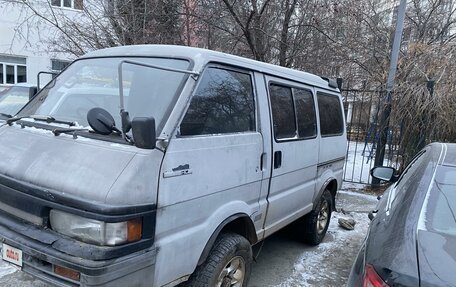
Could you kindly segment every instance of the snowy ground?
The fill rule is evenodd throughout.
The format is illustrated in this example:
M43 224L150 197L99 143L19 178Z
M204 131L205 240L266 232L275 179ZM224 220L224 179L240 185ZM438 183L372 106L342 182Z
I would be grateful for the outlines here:
M337 212L332 215L331 223L324 241L317 247L307 245L298 241L291 231L287 230L282 231L266 239L262 252L253 266L249 287L264 287L268 286L283 287L305 286L340 287L346 285L350 269L368 229L369 221L367 213L351 212L346 215ZM337 207L349 211L367 211L373 210L377 202L376 197L348 191L341 191L338 196ZM340 218L354 218L357 223L354 231L347 231L338 226L338 220Z
M372 144L368 143L351 141L348 144L348 148L347 157L344 169L344 180L349 181L364 183L371 183L370 171L374 166L375 150L372 149ZM384 166L394 166L396 165L395 161L390 159L387 154L384 161ZM387 147L387 152L389 150Z
M348 143L348 149L346 162L344 172L344 179L350 181L358 182L369 183L371 179L370 178L369 172L373 165L373 152L371 152L372 144L368 144L366 145L362 142L354 142L352 141Z
M16 267L14 267L10 264L3 262L0 258L0 286L3 287L45 287L50 286L24 273L19 271Z
M299 241L293 234L290 229L286 229L266 239L264 245L256 263L253 264L249 287L263 287L270 286L283 287L306 286L317 286L334 287L345 286L352 263L365 236L369 222L366 213L351 212L346 215L337 212L332 215L331 223L324 241L317 247L307 245ZM27 275L8 264L0 261L0 287L43 287L47 285ZM338 193L337 208L342 208L347 211L373 210L378 200L373 196L343 190ZM357 223L354 231L347 231L339 227L337 222L340 217L356 219Z

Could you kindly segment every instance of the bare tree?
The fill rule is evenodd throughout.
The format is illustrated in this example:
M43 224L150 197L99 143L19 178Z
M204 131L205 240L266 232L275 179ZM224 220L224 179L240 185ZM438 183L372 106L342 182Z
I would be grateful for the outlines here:
M178 0L127 0L123 1L105 0L85 0L81 13L72 13L52 6L51 1L3 0L12 5L21 5L29 12L21 26L34 26L36 22L42 22L47 24L48 28L56 31L55 37L46 39L53 50L79 56L89 51L97 49L122 45L153 43L174 44L182 44L181 31L182 21L181 14L182 2Z
M383 86L386 81L395 19L395 6L374 0L249 0L245 1L229 0L85 0L82 14L77 17L54 8L49 1L19 0L1 0L16 5L21 5L28 11L23 24L32 24L31 20L45 22L56 31L56 37L48 40L51 49L79 56L91 50L120 45L151 43L160 43L196 46L230 53L326 76L343 78L345 83L352 88L376 89ZM408 5L407 16L396 81L395 102L391 120L392 125L403 127L402 145L412 152L425 133L425 140L455 140L454 94L456 89L454 80L456 52L456 0L411 0ZM430 79L436 82L432 97L426 86ZM442 126L436 132L435 126Z

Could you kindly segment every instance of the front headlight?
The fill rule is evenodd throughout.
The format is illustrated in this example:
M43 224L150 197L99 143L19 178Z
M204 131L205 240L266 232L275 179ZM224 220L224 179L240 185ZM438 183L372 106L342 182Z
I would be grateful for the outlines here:
M50 211L50 223L53 230L59 233L84 242L93 244L102 245L113 246L135 241L140 240L142 235L142 219L135 219L127 221L114 223L108 223L75 215L54 209Z

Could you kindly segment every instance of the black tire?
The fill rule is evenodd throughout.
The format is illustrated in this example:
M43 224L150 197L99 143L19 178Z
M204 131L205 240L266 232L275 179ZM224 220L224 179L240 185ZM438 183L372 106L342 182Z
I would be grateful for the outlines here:
M321 243L326 234L327 230L329 226L333 204L332 198L331 194L329 190L325 190L321 196L314 210L312 211L303 218L301 226L305 228L303 236L303 240L307 243L313 245L317 245Z
M246 287L250 276L252 259L252 251L250 243L247 239L240 235L233 233L223 233L218 237L205 262L196 268L194 272L190 277L188 281L182 284L183 286L194 287L238 286L242 287ZM224 276L222 275L237 264L235 263L239 263L239 269L231 274ZM240 277L241 273L243 273L243 278L242 282L236 282L236 277ZM223 283L220 285L220 277ZM243 263L244 271L242 271L242 265Z

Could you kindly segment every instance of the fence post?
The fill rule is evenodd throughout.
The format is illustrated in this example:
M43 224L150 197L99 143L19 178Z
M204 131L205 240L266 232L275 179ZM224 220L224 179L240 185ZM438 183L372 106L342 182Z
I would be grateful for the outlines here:
M392 92L394 85L394 80L396 72L401 43L407 0L401 0L400 3L398 12L397 17L395 35L392 48L391 55L390 69L389 70L388 77L386 85L386 101L381 120L380 125L380 134L377 146L374 166L382 166L384 160L386 143L389 125L389 119L391 112L391 106ZM372 185L378 185L381 180L374 178L372 180Z
M387 137L388 133L391 110L392 91L386 91L385 101L386 103L381 116L381 120L379 124L379 130L380 134L378 138L376 152L375 156L374 167L383 165L385 154ZM372 181L372 185L376 185L380 183L380 180L373 178Z
M421 124L420 137L417 145L417 149L419 150L423 149L426 145L426 138L427 136L426 123L429 119L430 121L429 111L424 111L424 113L421 118ZM434 83L436 83L432 80L428 80L427 83L427 89L431 98L433 97L434 89Z

